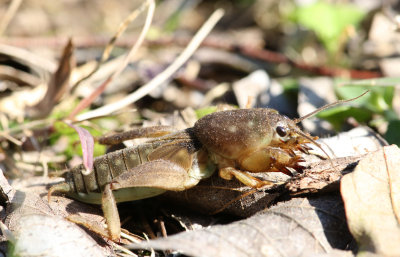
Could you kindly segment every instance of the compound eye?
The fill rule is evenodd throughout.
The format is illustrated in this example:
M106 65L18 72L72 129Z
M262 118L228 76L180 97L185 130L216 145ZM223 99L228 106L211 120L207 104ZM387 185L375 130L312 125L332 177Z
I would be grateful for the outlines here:
M277 134L281 137L285 137L287 134L286 128L282 126L277 126L276 129Z

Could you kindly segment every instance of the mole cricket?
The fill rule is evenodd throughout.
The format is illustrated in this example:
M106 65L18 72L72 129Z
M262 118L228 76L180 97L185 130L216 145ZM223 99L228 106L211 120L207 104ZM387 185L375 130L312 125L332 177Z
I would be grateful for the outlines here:
M339 104L352 101L365 95L367 91L357 97L328 104L302 117L292 120L273 109L263 108L229 110L217 112L207 115L197 121L194 126L180 131L175 131L170 127L161 126L137 129L134 133L125 132L101 138L99 142L107 144L116 144L133 137L144 137L155 138L145 143L106 154L95 159L92 171L84 175L85 168L82 164L64 173L65 181L50 188L48 194L49 203L53 192L62 192L75 199L86 203L101 204L108 229L100 228L94 229L85 221L70 219L75 222L83 225L103 236L115 241L119 241L121 231L120 220L117 208L117 202L132 201L152 197L163 193L168 190L175 191L181 191L194 187L201 180L209 177L217 170L220 177L227 180L236 179L245 185L255 189L275 185L270 181L264 181L256 178L248 173L271 172L282 172L292 176L291 169L301 171L304 160L297 152L307 153L311 148L306 144L313 144L322 150L330 160L328 155L315 140L318 139L302 131L296 124L309 117L323 110Z

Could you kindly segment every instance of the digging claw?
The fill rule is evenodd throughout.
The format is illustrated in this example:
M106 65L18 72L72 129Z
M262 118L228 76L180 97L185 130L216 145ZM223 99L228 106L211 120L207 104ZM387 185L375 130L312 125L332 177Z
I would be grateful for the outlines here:
M301 146L297 148L299 149L298 150L302 152L303 153L308 154L308 150Z
M306 160L302 157L298 157L296 161L297 163L302 162L306 162Z
M287 149L288 154L292 157L295 157L296 156L295 152L291 149Z
M312 150L313 148L308 145L302 145L304 149L305 148L307 150Z
M303 144L298 146L297 145L297 149L302 152L306 154L309 154L309 150L311 150L313 149L309 146L305 144Z
M295 169L298 173L303 173L303 171L305 167L306 166L301 165L303 164L297 163L291 168Z
M291 177L293 177L293 173L286 167L284 167L280 169L281 172Z

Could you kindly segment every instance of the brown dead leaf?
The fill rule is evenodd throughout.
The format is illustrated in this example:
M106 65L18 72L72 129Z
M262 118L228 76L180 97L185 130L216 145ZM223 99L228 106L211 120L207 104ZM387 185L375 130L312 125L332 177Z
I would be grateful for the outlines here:
M63 219L63 218L77 211L84 212L82 216L86 217L90 217L91 220L100 222L103 218L99 214L101 211L92 206L74 201L66 198L53 196L50 206L47 200L47 192L46 185L56 181L55 179L44 178L40 177L35 177L28 180L14 180L12 185L16 191L6 208L6 217L3 221L8 228L14 235L16 239L14 243L16 256L22 252L27 256L113 256L112 247L105 243L99 244L79 226ZM75 253L67 252L68 245L73 246ZM81 252L82 255L75 254Z
M315 148L309 152L312 154L302 155L307 162L305 164L306 167L303 172L289 181L286 186L292 195L296 195L310 193L335 191L339 191L340 180L344 175L352 171L359 161L364 155L379 150L388 143L378 134L369 128L360 126L349 131L340 133L337 136L319 139L318 142L325 151L331 155L332 163L328 160L322 161L317 156L326 156L320 149Z
M326 195L315 199L297 198L281 203L258 215L227 225L217 225L205 229L185 232L162 239L153 240L130 246L134 248L152 248L165 250L170 249L178 250L191 256L230 256L234 257L251 256L309 256L318 254L329 253L323 256L338 256L334 249L348 249L353 246L351 236L347 229L342 201L338 195ZM343 257L350 252L341 251Z
M341 178L346 174L352 171L362 157L362 155L358 156L344 157L332 159L334 166L333 168L330 160L326 160L318 162L314 162L310 164L310 166L305 169L303 173L291 179L285 186L289 191L291 195L299 195L313 193L318 193L335 192L339 191L339 187Z
M68 89L71 72L75 65L75 61L73 53L74 47L71 38L65 47L57 69L53 75L48 85L47 90L45 95L36 105L26 108L27 116L31 118L35 118L37 119L46 117L52 110L55 104L57 104Z
M400 150L397 146L393 145L385 147L381 150L370 154L360 161L354 172L343 177L341 184L341 191L345 204L346 214L349 226L351 232L358 242L360 253L367 254L376 254L380 256L400 256L400 174L399 170L400 164Z
M47 256L51 257L84 256L91 256L95 257L100 256L108 256L99 246L96 241L87 235L86 232L81 229L76 227L76 225L59 217L43 215L33 214L20 217L17 225L14 229L14 235L16 239L13 246L11 256Z
M218 176L218 174L214 174L213 176L206 180L201 181L196 187L186 190L183 192L175 192L169 191L160 196L166 202L172 202L186 208L191 209L204 214L212 214L220 211L237 216L244 217L248 217L266 208L268 208L275 199L283 193L281 192L255 191L248 187L244 186L235 180L229 181L223 179ZM288 180L288 176L282 175L282 181Z

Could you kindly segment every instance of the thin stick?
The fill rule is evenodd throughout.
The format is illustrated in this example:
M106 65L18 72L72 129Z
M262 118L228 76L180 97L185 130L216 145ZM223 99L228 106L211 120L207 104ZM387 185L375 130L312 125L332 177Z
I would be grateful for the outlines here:
M13 67L6 65L0 65L0 80L5 80L12 81L18 84L25 84L31 86L29 87L34 87L38 85L43 81L38 78L38 77L33 75L29 73Z
M75 121L80 121L100 116L108 115L120 109L129 105L134 102L143 97L163 83L169 78L191 57L195 50L199 47L201 43L220 19L223 16L224 12L222 9L217 9L203 25L193 38L188 45L169 67L159 74L148 83L140 88L139 89L116 103L110 104L77 116Z
M57 67L57 63L46 58L44 58L29 51L24 49L3 44L0 43L0 53L6 55L8 55L17 59L21 60L27 64L32 67L37 67L45 71L50 73L54 73L56 71Z
M0 36L3 34L7 27L17 11L22 2L22 0L13 0L10 5L2 19L0 21Z
M146 7L151 4L154 5L154 1L145 1L141 6L133 11L120 25L113 37L109 41L106 46L104 50L101 58L99 62L97 62L96 67L88 74L75 83L72 87L72 90L78 86L81 82L92 76L109 57L111 52L114 47L117 40L122 34L126 29L131 22L137 18L139 14L143 12ZM150 15L149 14L152 10L149 9L147 19L142 31L139 36L135 41L136 43L133 47L131 51L130 56L132 56L132 51L136 51L142 43L144 39L145 34L147 33L148 29L151 19L149 20ZM148 25L145 24L149 23Z
M46 126L50 126L50 124L52 124L57 120L55 120L51 118L47 118L49 119L36 120L26 123L20 124L12 128L5 129L4 131L0 131L0 134L3 136L1 133L14 134L22 131L26 129L32 129L37 127Z
M129 240L133 243L141 243L142 241L143 240L138 240L140 239L134 237L129 234L130 232L126 230L124 233L124 229L121 229L121 238L124 238ZM137 237L139 237L138 235Z
M340 77L356 79L362 79L379 78L383 75L379 72L365 70L358 70L327 66L320 66L311 65L291 60L286 56L284 54L257 47L249 47L235 42L229 43L210 37L201 44L206 47L215 48L236 53L258 60L275 63L285 63L299 69L326 76L335 77ZM26 48L31 47L44 46L54 48L58 48L65 44L65 39L58 37L8 37L6 38L0 38L0 43ZM103 47L109 40L102 36L94 36L82 37L74 36L74 41L76 46L81 48L96 47ZM184 36L177 38L173 38L167 37L154 40L146 40L143 45L156 46L168 46L172 44L182 45L186 45L189 40ZM134 36L127 36L117 41L115 45L122 47L127 47L131 45L131 42L135 41L138 38Z
M126 248L120 245L113 242L112 241L112 246L116 249L121 251L122 252L128 255L128 256L132 256L137 257L139 256L135 254Z
M80 102L76 108L72 111L68 117L69 120L73 120L76 114L78 113L91 104L104 90L109 83L122 72L129 63L143 42L146 35L150 27L152 20L154 14L155 6L154 0L146 0L149 4L146 20L138 40L137 40L127 56L124 58L123 62L115 72L104 82L89 96ZM123 23L126 24L127 20ZM129 18L134 18L130 16Z
M3 137L16 145L21 146L22 144L23 143L19 140L13 137L6 132L4 131L0 131L0 140L2 136Z
M149 29L154 15L155 8L155 4L154 0L148 0L149 4L148 12L144 26L140 35L137 41L133 47L132 48L126 59L124 60L123 65L121 65L119 69L112 75L112 79L118 76L132 60L137 51L142 44Z

